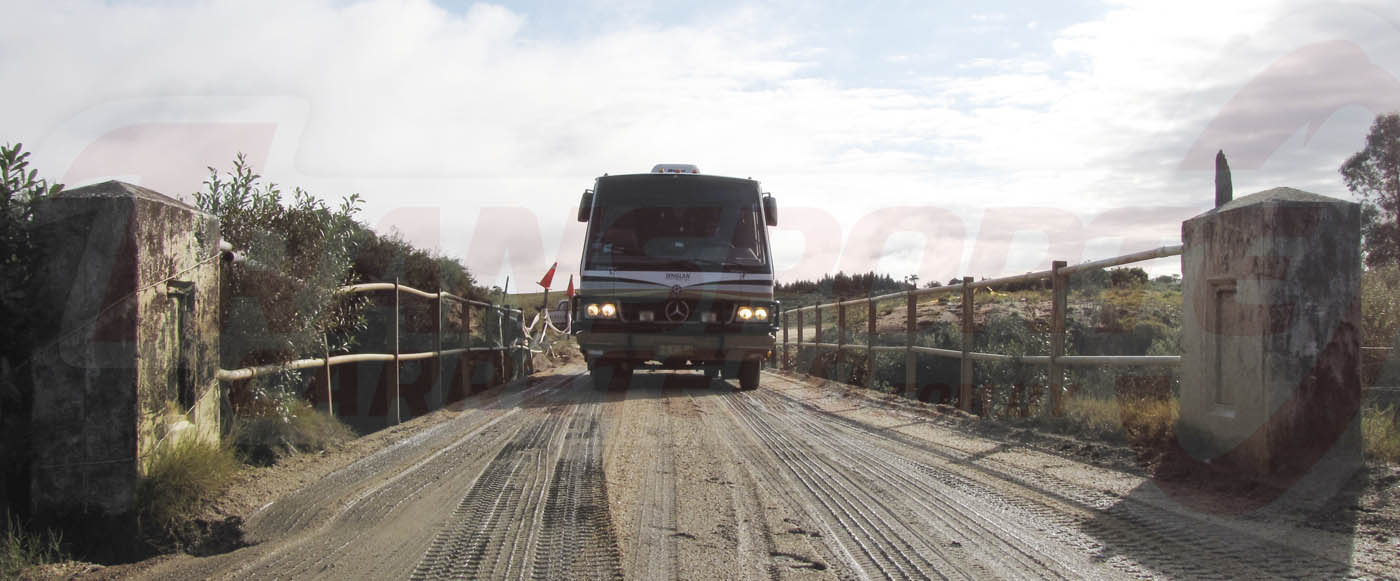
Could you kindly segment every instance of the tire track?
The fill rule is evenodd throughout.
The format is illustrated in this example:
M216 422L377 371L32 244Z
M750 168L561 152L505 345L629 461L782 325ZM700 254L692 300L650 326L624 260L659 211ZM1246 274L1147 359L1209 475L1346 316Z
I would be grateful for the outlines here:
M999 578L1033 577L1038 578L1074 578L1088 560L1066 551L1048 551L1041 547L1036 536L1025 528L1008 524L1006 514L989 514L986 508L961 501L960 487L943 485L940 481L926 478L913 469L912 462L879 446L835 433L820 417L794 410L786 415L814 441L820 442L832 457L840 459L881 488L897 504L907 508L907 516L925 525L919 528L932 544L959 544L970 554L971 567L977 569L975 576L993 575ZM771 401L775 396L759 396Z
M453 513L449 525L438 533L412 573L412 579L475 578L526 579L591 578L620 578L620 556L607 507L606 484L602 469L598 402L558 405L525 425L483 470Z
M230 573L235 578L274 570L281 574L320 571L337 562L361 538L389 515L438 481L441 476L478 463L511 431L510 423L522 410L523 405L534 405L570 383L574 377L561 376L504 396L487 408L490 414L467 414L424 431L338 471L258 513L269 523L251 525L264 536L270 523L275 530L305 531L300 534L243 558Z
M574 418L564 445L564 450L557 462L544 516L532 579L618 579L622 578L621 557L609 508L606 481L602 465L601 408L597 403L590 403Z
M646 435L652 443L651 465L647 469L641 486L640 511L635 539L628 570L639 579L671 580L677 578L676 503L675 487L674 444L672 433L672 414L670 398L677 396L676 389L665 388L669 393L655 401L656 410Z
M993 456L975 459L968 453L958 453L906 435L886 431L827 412L783 394L770 392L759 396L771 404L791 407L794 411L780 415L803 425L804 433L823 440L861 467L902 466L905 484L922 480L938 484L937 490L926 489L926 499L951 501L965 508L952 511L971 515L999 528L1022 532L1012 537L1024 540L1045 536L1116 569L1120 574L1210 579L1255 578L1339 577L1380 574L1358 571L1348 563L1342 563L1263 538L1206 517L1167 510L1135 498L1123 498L1083 486L1049 474L1004 462Z
M803 529L801 525L821 522L798 495L795 481L785 475L776 457L772 456L754 434L714 397L706 397L708 404L702 407L693 392L688 394L690 402L700 411L699 418L704 430L714 441L713 450L724 450L720 455L733 460L722 464L726 480L732 484L729 491L736 531L736 570L744 573L744 578L777 580L792 576L795 571L828 571L840 578L850 578L840 570L829 571L834 566L841 568L841 560L823 540L822 533ZM780 505L790 517L784 517L782 512L773 513Z
M872 487L856 473L831 461L829 456L809 446L800 435L780 432L775 426L785 422L781 418L754 405L752 394L735 393L724 397L724 404L782 461L821 509L818 516L833 539L853 561L850 565L864 577L899 579L968 579L963 572L966 567L942 549L926 542L900 519L899 511L881 498L882 492Z
M509 554L514 548L516 537L511 529L518 521L519 513L530 512L538 498L538 484L542 479L537 466L543 461L549 444L562 422L551 414L536 418L518 432L515 438L504 446L471 487L452 515L449 525L436 536L412 575L416 579L503 577L505 572L498 570L502 554Z
M429 461L449 449L462 445L478 431L520 410L522 404L538 400L570 382L572 377L563 376L551 381L541 382L522 391L505 394L491 405L475 410L482 413L465 414L427 429L336 471L279 501L262 508L250 518L249 527L259 536L279 536L294 533L343 515L365 498L391 482L373 482L375 475L393 472L398 467L426 456ZM358 490L358 492L339 505L328 505L325 499L334 499ZM426 462L418 461L408 468L398 470L402 475L410 473Z
M759 394L765 405L786 410L777 413L797 428L804 437L822 445L825 451L875 483L894 504L906 507L908 519L922 523L918 528L932 545L956 544L968 554L967 567L977 577L994 576L1000 578L1078 578L1086 571L1100 569L1084 551L1046 545L1045 540L1046 528L1026 525L1026 514L1005 510L1002 504L984 497L972 498L966 491L980 488L976 482L944 473L929 479L931 467L917 464L883 442L859 433L842 432L829 415L798 408L791 399L775 394ZM1095 575L1102 577L1110 572L1098 570Z

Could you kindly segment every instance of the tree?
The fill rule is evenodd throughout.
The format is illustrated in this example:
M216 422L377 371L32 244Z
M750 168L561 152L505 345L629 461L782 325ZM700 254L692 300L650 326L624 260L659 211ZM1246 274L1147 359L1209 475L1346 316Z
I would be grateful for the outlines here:
M29 409L32 402L33 388L25 364L34 345L34 285L40 250L34 239L35 212L40 200L60 192L62 185L49 183L38 177L37 171L28 168L28 152L22 151L22 143L0 147L0 321L4 322L5 330L0 336L0 464L6 467L0 479L0 511L9 510L26 511L29 470Z
M1348 189L1361 198L1363 206L1362 216L1365 258L1367 266L1378 266L1400 262L1400 113L1390 113L1377 116L1366 138L1366 147L1349 158L1339 169Z
M34 213L40 199L58 193L63 187L59 184L51 185L37 176L37 171L28 168L29 153L22 151L22 143L0 148L0 313L8 330L0 341L0 355L14 364L28 356L28 342L26 322L30 315L31 284L36 266L36 248L33 239Z

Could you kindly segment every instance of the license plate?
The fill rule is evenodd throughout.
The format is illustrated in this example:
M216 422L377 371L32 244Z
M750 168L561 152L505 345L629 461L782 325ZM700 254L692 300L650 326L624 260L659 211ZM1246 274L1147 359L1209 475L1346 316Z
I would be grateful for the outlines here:
M691 350L690 346L686 345L659 345L656 350L658 358L663 359L688 354Z

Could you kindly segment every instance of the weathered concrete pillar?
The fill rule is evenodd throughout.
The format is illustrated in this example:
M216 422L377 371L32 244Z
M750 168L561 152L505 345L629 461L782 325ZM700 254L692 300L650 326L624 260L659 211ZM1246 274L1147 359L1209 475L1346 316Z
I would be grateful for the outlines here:
M219 366L218 220L177 200L138 186L113 181L63 192L39 206L40 242L45 251L37 311L49 320L34 355L33 373L35 390L32 418L35 461L32 479L32 502L38 514L104 513L115 516L129 510L143 463L161 443L188 437L219 438L220 390L214 375Z
M1187 452L1216 469L1289 488L1305 477L1315 481L1348 477L1360 463L1359 408L1359 290L1361 266L1359 205L1285 187L1241 197L1183 223L1183 301L1184 329L1179 440Z

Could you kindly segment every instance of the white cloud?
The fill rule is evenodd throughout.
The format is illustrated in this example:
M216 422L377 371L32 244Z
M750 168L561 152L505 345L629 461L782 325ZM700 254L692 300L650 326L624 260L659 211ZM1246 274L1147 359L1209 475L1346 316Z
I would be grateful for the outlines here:
M145 124L139 135L161 134L163 124L271 125L265 156L269 177L331 197L356 191L366 194L371 223L409 206L439 207L442 249L459 257L484 254L469 247L481 208L517 204L538 216L542 249L513 253L522 271L548 264L559 247L562 274L574 264L564 230L577 194L602 172L643 171L655 162L695 162L706 172L757 177L789 207L829 208L845 240L871 212L895 206L931 205L960 218L967 227L961 268L973 267L976 246L1036 240L1037 232L980 232L979 223L988 207L1058 208L1089 224L1104 210L1164 206L1204 207L1210 197L1209 172L1182 166L1188 152L1243 88L1277 62L1318 42L1350 41L1380 71L1400 76L1400 17L1392 7L1318 9L1301 2L1114 3L1096 18L1061 29L1050 46L1036 47L1049 19L1034 14L1012 55L977 55L937 68L904 52L864 55L911 71L907 82L876 86L817 75L824 58L856 49L823 44L836 34L784 30L775 14L760 6L659 24L640 17L611 21L578 38L541 38L530 35L531 15L485 3L454 14L423 0L289 3L257 0L159 4L35 3L12 8L14 25L0 33L0 79L36 81L0 95L6 139L40 147L34 159L48 175L63 176L88 144L127 126ZM1359 144L1370 119L1362 103L1344 106L1316 122L1316 134L1304 141L1297 109L1269 101L1250 108L1252 127L1277 124L1287 138L1256 167L1236 171L1237 192L1297 184L1341 195L1334 167ZM231 141L190 149L179 156L144 153L149 164L226 165L232 151L259 145ZM920 269L919 244L901 248L878 263L900 275ZM1005 25L1008 14L971 15L977 26ZM1045 231L1051 249L1091 248L1057 242L1068 235ZM112 167L110 175L160 174L144 167ZM802 250L778 249L786 264L798 264ZM166 180L198 179L170 169ZM1172 215L1154 227L1171 234ZM920 273L943 281L957 272Z

